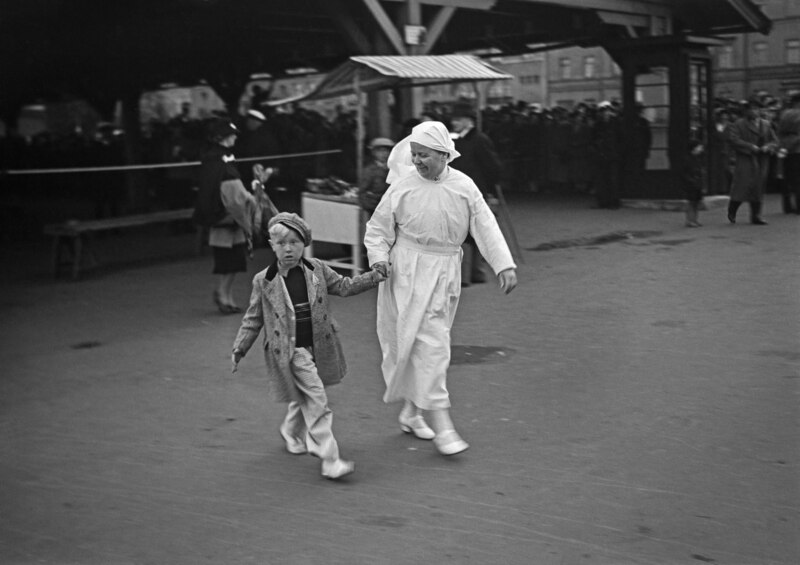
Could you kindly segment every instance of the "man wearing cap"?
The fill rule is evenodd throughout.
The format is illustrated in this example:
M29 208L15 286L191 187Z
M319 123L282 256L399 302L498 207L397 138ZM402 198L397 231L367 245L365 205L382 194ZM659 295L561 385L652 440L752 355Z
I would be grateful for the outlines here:
M277 155L282 152L278 141L269 126L267 117L261 110L251 109L246 113L244 123L244 130L238 139L235 148L236 155L241 158L259 157ZM247 161L239 165L240 173L245 186L250 187L254 176L252 170L253 162Z
M471 104L467 102L458 102L453 108L451 118L452 129L457 135L454 140L455 148L462 155L451 163L452 167L462 172L472 179L486 199L495 195L495 186L500 178L501 164L496 152L493 141L485 134L477 130L475 126L476 114ZM470 235L465 242L462 281L463 285L486 282L485 261L477 249L474 239Z
M331 314L328 299L329 294L345 297L355 295L375 287L386 277L374 270L351 278L339 274L319 259L303 259L303 249L311 244L311 226L295 213L281 212L272 217L268 223L270 243L277 260L254 277L250 304L242 320L232 351L232 371L236 371L238 365L264 328L264 355L270 388L276 401L288 403L288 410L280 429L287 451L293 454L310 453L320 458L322 475L329 479L338 479L354 471L354 464L340 457L338 445L332 430L332 413L328 405L325 387L339 383L345 375L347 369L339 335L339 329Z
M369 147L372 157L372 161L364 167L361 177L358 196L360 205L368 220L389 185L386 181L388 170L387 160L394 142L388 138L378 137L370 142Z

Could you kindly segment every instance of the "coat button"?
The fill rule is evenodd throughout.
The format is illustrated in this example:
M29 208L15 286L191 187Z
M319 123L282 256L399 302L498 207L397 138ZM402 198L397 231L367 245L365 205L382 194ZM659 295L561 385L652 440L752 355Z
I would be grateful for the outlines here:
M275 355L279 355L280 354L280 350L276 348L277 349L273 349L275 350L273 351Z
M274 331L274 332L276 336L280 336L280 332L277 330Z
M322 303L323 300L322 297L319 297L318 300L319 303Z
M326 313L323 317L324 320L327 320L327 316Z

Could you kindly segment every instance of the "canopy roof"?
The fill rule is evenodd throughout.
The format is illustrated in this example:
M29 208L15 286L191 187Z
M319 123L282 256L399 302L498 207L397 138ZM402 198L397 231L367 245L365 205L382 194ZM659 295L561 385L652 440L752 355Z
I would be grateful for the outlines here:
M422 55L418 56L354 56L330 72L305 99L310 100L334 97L354 93L357 88L363 91L371 91L398 87L421 86L454 82L467 82L505 80L512 79L512 75L501 71L478 58L470 55Z

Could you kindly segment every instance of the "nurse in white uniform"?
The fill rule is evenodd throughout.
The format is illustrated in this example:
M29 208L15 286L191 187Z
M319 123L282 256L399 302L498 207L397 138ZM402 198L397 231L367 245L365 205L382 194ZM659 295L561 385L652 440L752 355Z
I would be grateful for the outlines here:
M450 402L446 379L450 361L450 334L461 291L461 246L469 232L474 237L480 251L497 276L500 287L507 295L517 285L516 266L494 215L473 180L447 164L459 156L446 127L441 122L423 122L415 127L410 135L395 146L388 160L390 186L367 224L364 240L370 265L390 277L379 287L377 305L377 332L382 351L382 370L386 386L384 402L404 401L399 420L401 429L422 439L433 439L436 448L444 455L456 454L470 447L456 431L449 414ZM422 410L429 411L432 430L423 419Z

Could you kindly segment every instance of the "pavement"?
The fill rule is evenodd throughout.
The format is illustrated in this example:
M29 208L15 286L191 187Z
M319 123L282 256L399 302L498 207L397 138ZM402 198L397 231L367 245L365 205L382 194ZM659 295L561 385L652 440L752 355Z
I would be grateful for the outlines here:
M339 482L322 479L315 458L285 453L277 431L285 408L268 400L260 357L252 352L231 375L228 355L240 319L216 313L211 302L210 256L193 257L191 235L158 230L108 235L97 242L104 267L75 282L50 277L48 241L3 246L0 336L0 563L10 565L195 565L199 564L378 565L433 563L497 565L647 565L709 563L732 565L795 565L800 562L800 236L800 217L781 214L777 196L767 197L764 228L743 222L730 226L720 208L701 213L702 228L686 229L680 212L642 209L594 210L584 197L561 198L510 194L507 199L522 252L518 289L506 297L491 283L464 288L453 333L453 363L449 377L454 421L472 447L464 454L444 459L431 444L400 433L396 418L399 407L383 405L375 322L375 291L332 301L351 371L343 383L328 390L342 455L356 461L356 473ZM250 275L236 281L239 301L248 300ZM257 252L249 275L267 265L268 252Z

